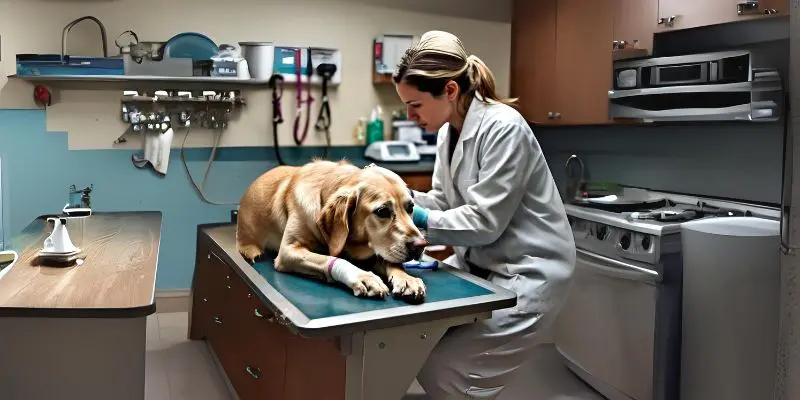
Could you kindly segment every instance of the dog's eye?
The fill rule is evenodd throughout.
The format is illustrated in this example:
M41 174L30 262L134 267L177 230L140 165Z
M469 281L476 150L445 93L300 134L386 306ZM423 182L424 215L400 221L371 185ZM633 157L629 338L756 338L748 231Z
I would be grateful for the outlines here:
M413 213L414 205L413 201L407 203L405 209L407 212L407 213L411 214Z
M377 217L382 218L390 218L392 215L392 210L390 207L386 206L382 206L374 210L374 213Z

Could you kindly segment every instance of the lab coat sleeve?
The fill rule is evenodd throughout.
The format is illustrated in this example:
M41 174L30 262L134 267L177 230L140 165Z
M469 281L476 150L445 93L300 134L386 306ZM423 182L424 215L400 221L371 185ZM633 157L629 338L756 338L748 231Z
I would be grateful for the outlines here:
M489 132L481 146L480 166L478 181L468 188L467 204L448 210L430 210L428 217L427 239L429 243L454 246L483 246L495 242L506 228L517 209L528 187L534 163L541 154L534 154L532 135L528 128L515 124L509 124L498 127L490 127L497 132Z
M437 156L434 166L432 181L432 189L427 192L412 191L415 204L428 209L435 210L445 210L449 208L445 195L442 190L442 183L441 174L443 170L440 166L442 158Z

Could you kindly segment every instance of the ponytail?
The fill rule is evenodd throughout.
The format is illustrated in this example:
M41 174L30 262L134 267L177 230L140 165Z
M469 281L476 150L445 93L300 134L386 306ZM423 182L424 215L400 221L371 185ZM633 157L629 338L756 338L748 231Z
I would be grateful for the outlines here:
M512 107L517 108L518 98L502 98L497 94L495 80L493 74L486 64L481 59L474 55L467 56L467 73L471 82L469 93L465 93L461 100L460 108L462 108L465 114L472 100L472 96L467 95L477 93L482 97L482 101L487 102L492 101L505 104Z

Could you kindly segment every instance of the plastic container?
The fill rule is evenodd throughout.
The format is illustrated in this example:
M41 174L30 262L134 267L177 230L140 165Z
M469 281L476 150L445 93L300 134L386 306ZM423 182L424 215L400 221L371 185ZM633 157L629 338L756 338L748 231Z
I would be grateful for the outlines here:
M239 42L242 55L247 61L251 79L262 80L269 80L273 72L273 65L275 53L274 46L271 42Z
M372 111L367 126L366 144L369 145L375 142L382 141L384 140L384 122L382 118L382 110L380 106L376 106Z

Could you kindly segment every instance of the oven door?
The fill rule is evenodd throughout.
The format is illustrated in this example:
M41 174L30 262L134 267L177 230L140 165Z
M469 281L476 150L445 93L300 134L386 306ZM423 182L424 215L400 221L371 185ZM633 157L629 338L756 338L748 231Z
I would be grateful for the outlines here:
M575 373L607 398L613 400L622 399L653 400L654 354L657 299L657 286L661 278L658 271L578 249L573 286L555 323L554 332L556 345L560 353L565 357L567 364Z

